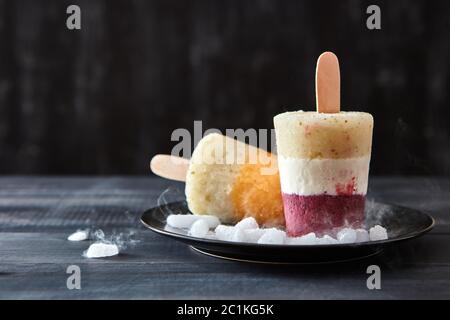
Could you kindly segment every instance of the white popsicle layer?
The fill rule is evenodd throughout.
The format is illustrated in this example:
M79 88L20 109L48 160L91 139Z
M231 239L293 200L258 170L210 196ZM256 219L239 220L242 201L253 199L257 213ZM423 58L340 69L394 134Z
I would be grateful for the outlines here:
M337 195L343 192L347 193L351 187L353 194L365 195L367 191L370 156L342 159L309 159L286 157L279 155L278 159L280 175L281 189L284 194L307 195L319 195L324 194L333 195Z

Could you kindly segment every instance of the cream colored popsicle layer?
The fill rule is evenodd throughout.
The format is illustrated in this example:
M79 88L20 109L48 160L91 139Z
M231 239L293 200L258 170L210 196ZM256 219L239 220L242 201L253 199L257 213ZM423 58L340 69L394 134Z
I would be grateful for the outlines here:
M260 224L273 225L282 225L284 220L279 177L276 167L276 156L257 148L222 135L213 133L206 136L198 143L191 159L186 178L186 187L185 191L189 208L194 214L209 214L216 215L223 223L231 223L236 222L247 216L254 216Z

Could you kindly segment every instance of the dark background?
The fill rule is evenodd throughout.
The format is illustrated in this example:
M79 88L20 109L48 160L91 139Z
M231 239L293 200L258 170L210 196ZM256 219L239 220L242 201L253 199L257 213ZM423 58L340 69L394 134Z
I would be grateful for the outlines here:
M450 175L449 83L450 79L450 1L319 1L231 0L227 1L137 0L131 1L93 0L77 1L39 0L17 1L0 0L0 174L148 174L148 160L156 153L169 153L175 143L170 141L171 132L177 128L193 129L193 120L203 120L203 128L272 128L272 116L283 111L314 108L314 75L316 59L322 51L332 50L340 57L343 109L371 112L375 119L374 139L371 174L432 175ZM78 4L82 11L82 30L73 32L66 28L66 9L69 4ZM366 9L371 3L381 6L382 30L371 31L366 28Z

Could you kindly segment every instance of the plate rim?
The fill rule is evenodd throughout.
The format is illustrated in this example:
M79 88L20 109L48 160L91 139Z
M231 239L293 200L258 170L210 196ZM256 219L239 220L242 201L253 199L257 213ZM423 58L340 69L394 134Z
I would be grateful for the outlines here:
M350 258L333 260L319 261L271 261L251 259L244 259L232 257L225 255L221 255L212 253L200 248L195 247L195 245L188 245L190 249L200 254L210 257L236 262L252 263L256 264L269 265L324 265L349 262L361 260L379 255L381 253L385 250L381 247L374 251L366 255L358 256Z
M264 248L286 248L286 247L294 249L321 248L352 248L379 245L387 245L408 240L419 237L427 233L433 229L436 223L435 219L425 211L394 204L383 202L374 201L375 203L392 206L409 210L413 210L425 215L431 220L431 224L425 228L418 231L413 234L409 234L399 237L382 240L355 243L323 244L308 245L267 244L261 244L245 242L235 242L212 239L194 237L187 235L180 234L159 228L151 226L144 220L144 216L150 211L161 207L161 205L150 208L143 212L140 218L141 223L147 228L158 234L176 239L176 240L194 242L208 244L224 245L228 247L247 247L251 248L256 246ZM185 199L180 201L176 201L164 204L167 205L180 203L186 203Z

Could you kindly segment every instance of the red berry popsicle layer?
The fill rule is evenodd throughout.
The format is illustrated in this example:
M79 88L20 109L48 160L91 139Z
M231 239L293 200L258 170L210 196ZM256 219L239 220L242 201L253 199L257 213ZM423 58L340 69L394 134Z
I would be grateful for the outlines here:
M280 114L274 118L278 153L278 162L287 233L291 236L297 236L313 232L319 233L344 226L359 227L364 223L364 206L367 187L372 137L373 119L370 114L359 112L341 112L329 114L324 113L299 111Z

